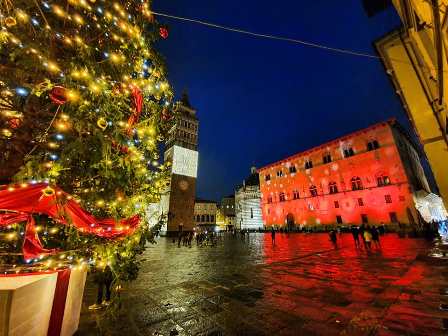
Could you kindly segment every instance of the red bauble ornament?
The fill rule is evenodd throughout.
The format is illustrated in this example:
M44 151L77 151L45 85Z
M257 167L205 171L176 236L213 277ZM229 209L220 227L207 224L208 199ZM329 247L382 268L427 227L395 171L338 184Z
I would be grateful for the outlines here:
M50 92L49 96L52 101L56 104L58 105L62 105L66 103L68 99L67 98L67 91L64 87L60 86L54 86Z
M167 121L171 120L173 117L169 110L168 109L164 109L161 114L162 120Z
M9 120L8 121L9 127L13 129L17 129L20 125L22 121L21 120L20 118L13 118Z
M169 34L168 29L164 27L160 27L159 30L159 34L163 39L167 39Z

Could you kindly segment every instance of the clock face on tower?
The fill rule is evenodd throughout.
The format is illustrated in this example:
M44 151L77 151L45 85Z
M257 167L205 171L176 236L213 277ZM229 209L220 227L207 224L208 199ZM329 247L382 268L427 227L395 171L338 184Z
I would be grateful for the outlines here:
M188 181L184 180L182 180L179 182L179 186L180 190L185 191L188 189L189 185Z

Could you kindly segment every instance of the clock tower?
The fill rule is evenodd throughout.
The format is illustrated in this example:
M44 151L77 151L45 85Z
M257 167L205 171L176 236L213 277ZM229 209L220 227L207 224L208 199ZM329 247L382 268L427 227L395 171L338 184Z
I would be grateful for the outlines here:
M165 162L171 162L171 171L170 182L167 190L162 197L162 211L167 217L167 223L163 231L167 234L172 234L182 231L192 231L194 226L194 206L196 190L196 182L198 166L198 130L199 122L196 115L196 110L191 106L187 94L184 92L179 102L177 102L174 109L176 117L176 121L169 133L168 141L166 143L164 158Z

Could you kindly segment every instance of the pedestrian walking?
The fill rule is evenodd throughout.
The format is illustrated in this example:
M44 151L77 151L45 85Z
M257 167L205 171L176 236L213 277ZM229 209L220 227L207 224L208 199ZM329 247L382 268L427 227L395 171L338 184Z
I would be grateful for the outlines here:
M359 234L360 234L358 227L354 225L352 225L351 230L352 235L355 243L355 247L358 248L360 248Z
M379 236L379 232L375 225L373 226L371 230L372 238L373 245L377 248L380 249L381 247Z
M271 235L272 245L275 245L275 237L276 233L273 227L271 227Z
M367 226L364 231L364 240L366 248L369 250L371 249L372 234L369 226Z
M337 248L337 235L335 230L331 230L329 234L330 241L331 241L335 249Z
M365 239L365 235L364 235L366 228L364 223L363 222L359 228L359 233L363 242L364 248L368 248L367 247Z
M110 304L111 296L111 287L113 280L113 274L109 265L107 265L101 270L97 270L94 274L94 282L98 285L97 299L95 304L89 306L89 310L95 310L100 309ZM105 296L103 301L104 292L104 288L106 292Z

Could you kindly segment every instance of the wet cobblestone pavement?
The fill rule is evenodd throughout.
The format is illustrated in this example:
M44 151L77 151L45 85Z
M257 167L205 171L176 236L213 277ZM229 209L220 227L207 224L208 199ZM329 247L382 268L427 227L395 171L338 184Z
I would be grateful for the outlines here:
M277 234L276 246L272 246L270 234L252 233L248 241L226 235L216 247L178 247L168 239L160 238L157 245L150 246L143 257L144 261L139 278L124 291L122 308L116 319L106 318L103 312L88 312L87 307L94 302L96 288L88 282L78 335L372 335L448 335L448 312L440 310L440 303L448 303L448 296L444 295L448 285L448 270L443 261L435 262L423 257L431 246L421 239L400 239L394 234L383 236L381 251L366 252L355 248L350 234L340 236L338 250L333 248L326 234Z

